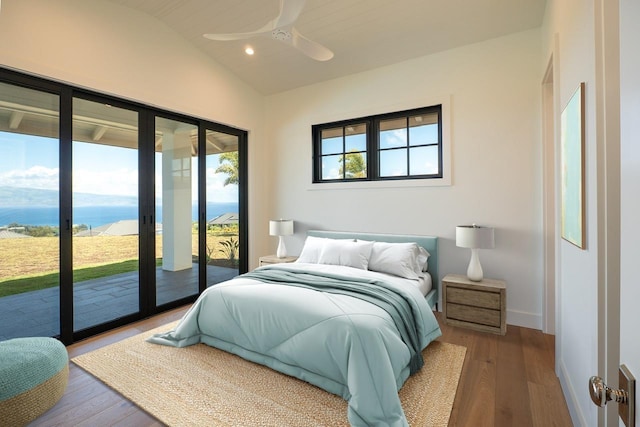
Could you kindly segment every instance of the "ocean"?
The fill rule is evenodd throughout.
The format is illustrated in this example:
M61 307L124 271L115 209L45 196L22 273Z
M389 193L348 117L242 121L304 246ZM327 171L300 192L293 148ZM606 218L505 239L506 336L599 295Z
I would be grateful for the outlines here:
M138 206L124 205L122 206L84 206L74 208L72 221L74 225L84 224L93 228L122 220L137 219L138 213ZM15 223L22 225L45 226L59 226L58 207L21 207L0 207L0 227ZM207 221L226 213L238 213L238 203L207 203ZM192 220L197 222L197 206L192 206ZM157 209L156 223L162 223L161 209Z

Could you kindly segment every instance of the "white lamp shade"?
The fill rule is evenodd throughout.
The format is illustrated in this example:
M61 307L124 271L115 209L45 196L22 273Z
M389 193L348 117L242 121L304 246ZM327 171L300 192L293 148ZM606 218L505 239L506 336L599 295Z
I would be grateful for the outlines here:
M483 271L479 260L478 249L489 249L494 248L495 244L494 235L494 229L490 227L484 227L473 225L456 226L456 244L458 247L471 248L471 257L467 272L467 277L473 281L483 281Z
M491 249L495 247L494 233L494 229L490 227L485 227L473 225L456 226L456 246L460 247L476 249Z
M294 220L285 220L281 219L279 220L270 220L269 225L269 234L272 236L286 236L294 234Z

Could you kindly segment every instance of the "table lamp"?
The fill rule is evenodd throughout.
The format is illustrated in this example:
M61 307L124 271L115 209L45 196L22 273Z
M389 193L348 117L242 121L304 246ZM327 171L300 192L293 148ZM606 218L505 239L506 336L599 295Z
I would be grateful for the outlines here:
M479 260L478 249L489 249L494 248L495 244L494 235L494 229L490 227L485 227L474 225L464 225L456 227L456 246L471 249L471 257L467 272L467 277L473 281L482 281L483 277L483 271Z
M293 220L287 220L282 219L278 220L270 220L269 225L269 232L271 236L279 236L279 241L276 256L279 258L283 258L287 256L286 252L286 248L284 243L283 236L293 235L294 229L294 224Z

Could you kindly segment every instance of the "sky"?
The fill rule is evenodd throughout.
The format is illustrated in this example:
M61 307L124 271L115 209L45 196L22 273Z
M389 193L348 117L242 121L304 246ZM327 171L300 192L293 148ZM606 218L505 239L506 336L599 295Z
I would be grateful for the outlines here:
M95 144L73 142L73 192L105 195L128 196L137 196L138 150ZM18 187L53 190L59 191L59 156L57 139L11 133L0 132L0 186ZM216 174L215 169L219 166L218 155L209 155L207 159L207 202L238 202L238 185L224 186L226 174ZM161 196L161 176L158 172L156 180L156 195ZM198 174L197 162L191 160L192 176L195 181ZM192 182L192 195L194 202L197 201L197 185Z

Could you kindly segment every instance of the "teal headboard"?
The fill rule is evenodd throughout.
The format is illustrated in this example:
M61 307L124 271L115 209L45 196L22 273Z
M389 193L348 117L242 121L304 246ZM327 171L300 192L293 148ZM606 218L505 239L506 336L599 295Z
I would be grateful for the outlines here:
M311 236L340 239L351 238L365 240L395 243L415 242L427 250L430 255L428 262L428 271L432 279L432 290L426 297L431 307L435 307L438 302L440 283L438 271L438 237L433 236L413 235L384 234L355 232L331 231L317 230L310 230L306 233Z

